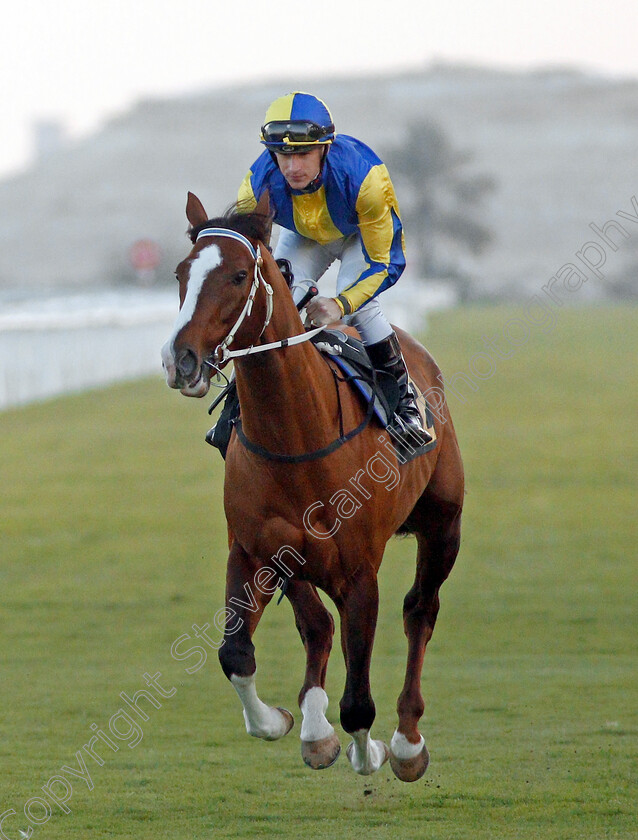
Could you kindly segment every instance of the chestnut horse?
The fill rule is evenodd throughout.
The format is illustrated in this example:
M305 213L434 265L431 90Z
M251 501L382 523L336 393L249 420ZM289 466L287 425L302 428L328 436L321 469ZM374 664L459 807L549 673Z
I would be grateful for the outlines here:
M341 641L347 673L340 709L341 726L353 737L346 753L355 771L367 776L389 759L397 778L411 782L424 774L430 756L417 726L425 708L420 687L423 659L439 609L439 589L451 570L458 552L464 486L461 458L451 418L442 395L435 416L436 447L411 460L397 458L388 433L368 417L360 399L309 341L288 287L269 250L270 222L267 205L261 202L255 213L233 213L210 221L199 199L189 192L187 207L192 249L176 270L180 294L180 309L173 333L161 352L168 385L188 396L204 397L209 388L211 369L234 357L237 389L241 407L241 429L235 428L227 451L224 496L229 535L224 642L219 651L221 666L241 699L248 733L270 741L286 735L294 725L290 711L262 703L256 689L254 648L251 639L264 609L280 585L290 601L306 652L305 680L300 692L302 757L311 768L322 769L335 762L340 750L339 740L327 717L326 671L335 624L316 591L320 588L332 599L340 615ZM397 532L415 534L418 548L415 581L404 600L403 612L408 651L405 681L397 702L398 724L389 746L369 736L376 713L368 679L378 610L377 575L388 539ZM424 348L406 333L397 330L412 379L422 394L441 394L438 366Z

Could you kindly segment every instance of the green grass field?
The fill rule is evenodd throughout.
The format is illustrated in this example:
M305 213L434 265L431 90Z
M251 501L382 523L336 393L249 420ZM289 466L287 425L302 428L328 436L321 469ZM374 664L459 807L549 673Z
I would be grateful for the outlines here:
M221 458L204 443L208 402L183 399L157 378L0 414L1 615L0 808L3 836L13 839L31 823L34 839L119 838L182 840L224 838L504 838L638 838L635 503L636 445L635 337L638 330L637 309L586 308L556 311L553 330L532 327L527 342L496 362L477 390L449 396L468 474L463 544L455 569L442 591L442 609L423 672L426 703L423 730L433 759L425 777L411 786L397 781L387 765L370 778L356 776L343 755L327 772L312 772L300 761L296 699L303 673L303 653L287 602L269 607L256 635L260 692L264 700L296 710L296 727L285 740L268 744L246 736L238 699L222 674L213 650L204 666L191 675L171 654L171 644L222 607L226 555ZM406 538L389 544L381 574L381 610L371 676L377 709L374 736L390 739L406 657L400 607L414 570L414 543ZM478 365L483 336L515 335L515 308L474 308L434 315L425 341L449 378ZM65 771L73 791L65 807L46 811L44 787L64 799L62 782L49 781L65 767L82 771L75 754L125 705L119 695L145 688L143 674L158 674L161 686L176 691L156 709L146 702L149 720L115 753L101 742L102 767L86 756L90 783ZM345 673L337 644L328 674L329 714L338 728L338 703Z

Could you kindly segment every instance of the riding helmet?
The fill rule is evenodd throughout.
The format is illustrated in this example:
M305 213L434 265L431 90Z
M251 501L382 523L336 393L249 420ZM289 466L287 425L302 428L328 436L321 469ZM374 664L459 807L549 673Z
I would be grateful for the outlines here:
M261 131L260 141L272 152L291 153L305 151L317 146L328 146L335 138L335 129L330 111L322 100L309 93L296 91L276 99L268 108Z

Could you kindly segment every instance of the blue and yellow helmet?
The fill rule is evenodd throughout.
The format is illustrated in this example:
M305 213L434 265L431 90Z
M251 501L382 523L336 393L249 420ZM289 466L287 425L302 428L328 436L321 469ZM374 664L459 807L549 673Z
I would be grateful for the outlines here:
M328 146L335 138L335 129L330 112L324 102L313 95L304 92L296 91L276 99L268 108L261 131L260 142L273 152L286 153L300 152L316 146Z

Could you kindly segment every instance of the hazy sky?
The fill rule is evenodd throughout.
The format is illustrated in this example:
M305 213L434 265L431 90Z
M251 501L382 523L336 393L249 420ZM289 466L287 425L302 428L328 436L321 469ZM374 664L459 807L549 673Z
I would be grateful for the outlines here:
M638 0L607 0L603 3L588 3L581 0L484 0L478 4L469 0L322 0L304 3L300 0L78 0L22 0L5 10L0 35L0 104L0 177L24 166L32 154L32 123L42 119L62 120L72 136L81 136L144 97L158 97L241 81L294 75L296 68L304 75L390 71L423 66L433 61L466 62L520 68L567 64L609 74L638 77Z

